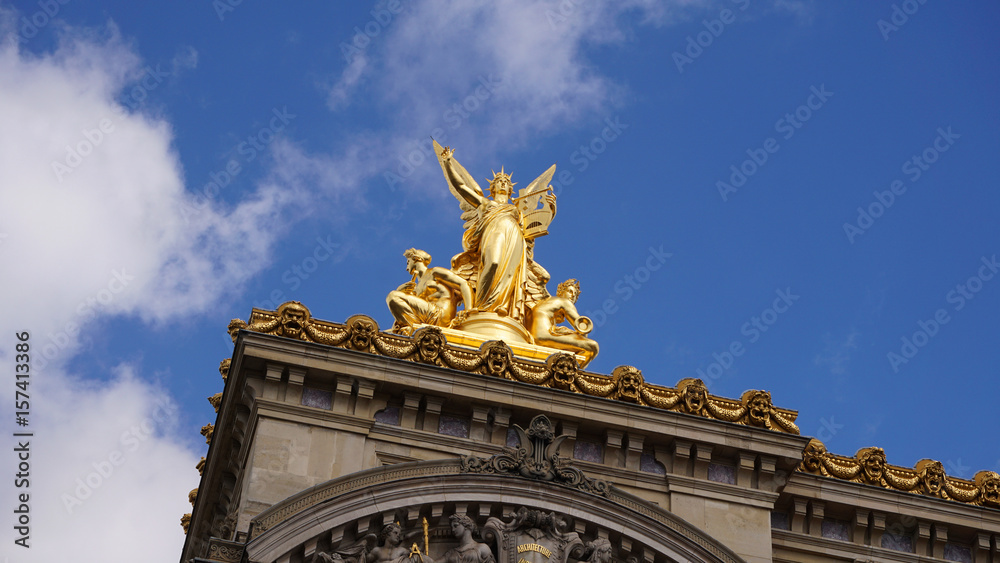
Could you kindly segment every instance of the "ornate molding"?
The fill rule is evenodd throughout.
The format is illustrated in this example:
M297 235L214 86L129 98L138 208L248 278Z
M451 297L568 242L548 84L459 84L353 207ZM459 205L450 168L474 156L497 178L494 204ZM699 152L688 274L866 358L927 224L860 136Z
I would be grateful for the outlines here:
M701 379L684 378L673 389L645 382L640 370L631 366L617 367L610 376L583 371L572 354L558 353L550 355L544 364L517 356L504 341L488 341L476 350L449 344L445 334L437 327L427 326L417 329L411 336L381 332L375 319L362 315L354 315L341 324L314 319L308 309L299 302L286 302L275 311L253 310L248 322L238 319L231 320L228 330L234 342L239 331L244 330L354 350L384 356L573 392L792 434L799 434L796 411L775 407L768 391L754 390L745 392L739 400L710 395Z
M335 479L321 486L313 488L293 496L265 510L251 521L249 533L250 539L255 538L291 516L330 499L370 486L410 478L460 474L459 460L445 460L438 462L414 462L382 467Z
M208 553L208 559L215 561L226 563L239 563L242 559L244 552L244 545L239 543L221 540L217 538L211 538L209 542Z
M887 464L884 449L876 447L861 448L853 457L842 456L828 452L821 441L813 438L807 445L803 453L803 459L797 471L845 480L913 494L917 494L979 506L1000 508L1000 475L992 471L980 471L970 480L946 476L942 463L928 459L919 460L913 469Z
M587 492L607 497L610 493L610 486L608 482L585 476L582 471L569 465L568 461L561 459L558 453L559 444L568 436L554 436L552 424L545 415L538 415L532 419L527 430L517 425L512 425L520 438L520 446L516 448L505 448L499 453L486 459L474 456L461 456L461 467L463 472L474 473L516 474L526 478L558 483Z

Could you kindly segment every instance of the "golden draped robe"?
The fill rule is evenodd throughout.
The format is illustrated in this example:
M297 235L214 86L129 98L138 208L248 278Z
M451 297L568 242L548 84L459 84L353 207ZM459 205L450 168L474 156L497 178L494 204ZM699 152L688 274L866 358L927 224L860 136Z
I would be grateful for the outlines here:
M478 253L478 268L474 299L474 308L480 311L487 311L519 319L523 316L524 292L527 256L525 239L521 221L521 215L516 205L487 200L476 209L477 216L468 227L463 237L463 247L467 253Z

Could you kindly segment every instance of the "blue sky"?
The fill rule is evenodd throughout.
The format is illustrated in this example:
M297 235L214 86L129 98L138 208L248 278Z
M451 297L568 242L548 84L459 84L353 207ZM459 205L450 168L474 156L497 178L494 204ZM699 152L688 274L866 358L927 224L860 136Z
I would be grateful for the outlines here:
M922 457L941 460L950 475L969 478L980 469L1000 470L996 409L1000 295L997 179L1000 5L988 2L819 2L790 0L574 2L390 2L290 6L275 2L43 2L0 2L0 107L9 123L0 133L0 278L5 295L0 358L11 365L16 331L30 330L35 353L31 427L38 431L32 557L49 558L68 540L94 546L129 526L173 561L182 541L178 520L198 479L194 465L207 448L197 430L215 417L205 398L223 388L215 367L233 351L224 329L231 319L296 298L322 319L340 322L359 312L391 327L384 296L406 279L404 249L423 248L442 266L461 250L461 214L428 150L431 136L456 149L456 157L479 180L504 167L522 187L555 162L559 213L534 253L556 282L575 276L583 285L578 307L596 321L601 353L589 368L602 374L627 363L641 369L647 381L670 386L685 377L703 377L714 394L737 398L745 389L768 389L778 406L799 410L798 426L844 456L872 444L885 448L889 463L910 467ZM117 450L125 459L95 487L79 488ZM13 432L12 384L2 385L4 426Z

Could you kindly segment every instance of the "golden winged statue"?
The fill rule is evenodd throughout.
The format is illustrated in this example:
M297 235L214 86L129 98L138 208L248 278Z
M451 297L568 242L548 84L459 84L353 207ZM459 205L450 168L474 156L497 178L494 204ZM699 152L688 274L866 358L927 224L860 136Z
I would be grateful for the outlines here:
M560 350L572 352L582 368L598 353L598 344L587 336L594 324L576 311L574 303L579 293L579 283L572 279L561 285L557 296L551 296L545 287L551 276L534 258L534 241L545 234L556 213L556 197L550 184L557 167L552 166L513 196L514 184L503 168L490 179L488 196L468 172L453 156L453 151L435 141L433 145L450 191L458 201L464 222L463 251L452 258L451 268L429 267L430 255L417 249L406 250L407 270L413 278L387 296L386 302L395 320L393 332L410 335L423 326L437 326L453 341L465 346L478 346L501 339L517 353L543 360ZM565 320L571 327L558 326Z
M434 142L434 147L451 192L458 200L464 221L463 251L452 259L452 269L474 288L473 312L486 312L520 321L537 301L549 297L544 287L549 274L532 260L534 239L545 234L556 212L556 199L549 184L555 171L555 164L520 191L517 198L511 199L514 184L510 175L501 170L489 183L490 197L486 196L478 184L460 163L453 158L453 151Z

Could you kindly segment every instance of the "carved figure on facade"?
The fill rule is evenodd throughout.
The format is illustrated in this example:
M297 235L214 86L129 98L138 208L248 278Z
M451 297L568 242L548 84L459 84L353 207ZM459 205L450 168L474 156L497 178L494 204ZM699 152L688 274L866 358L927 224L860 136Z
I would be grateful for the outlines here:
M992 471L980 471L975 474L974 479L975 484L978 490L979 504L995 508L1000 508L1000 474Z
M747 390L741 397L739 406L735 408L729 408L710 402L708 408L714 417L722 420L791 433L798 434L799 430L793 420L774 407L769 392L761 390Z
M921 493L927 495L946 499L949 498L945 486L945 472L943 466L939 461L927 459L922 459L915 464L915 469L919 482L918 486Z
M580 283L575 279L570 279L558 285L557 296L545 298L535 304L529 315L530 332L536 344L583 354L586 364L598 354L599 347L597 342L587 337L594 326L592 320L578 313L575 304L580 294ZM565 321L569 322L573 329L559 325Z
M445 347L446 341L444 336L438 327L422 327L413 334L413 339L417 349L417 358L420 362L433 364L437 362Z
M495 517L489 518L485 524L483 534L486 539L495 538L497 547L497 563L566 563L571 553L583 553L584 545L566 517L556 513L531 510L521 507L511 518L509 523Z
M310 563L434 563L433 559L419 551L415 543L409 548L405 546L408 541L419 535L421 531L414 531L404 535L401 525L393 521L383 527L378 535L371 533L367 534L357 542L351 545L326 552L317 551L312 558Z
M308 309L298 301L289 301L278 306L276 317L250 325L239 319L233 319L229 325L229 333L235 343L237 332L242 329L258 332L271 333L288 338L306 340L304 330L311 320L311 315Z
M588 563L611 563L612 559L612 546L609 540L605 538L598 537L594 541L586 543L586 551L583 555Z
M459 541L459 545L446 552L442 559L444 563L495 563L495 557L489 546L484 543L478 542L473 538L479 529L470 516L459 514L454 514L449 517L452 532Z
M358 563L374 563L393 562L400 563L409 559L410 550L402 544L403 540L403 532L401 526L396 523L391 523L384 526L379 536L379 545L371 549L365 553L363 559Z
M245 330L270 334L298 340L316 342L331 345L339 345L352 335L349 332L352 319L363 316L357 315L348 320L348 331L342 330L332 330L328 323L317 323L313 318L308 308L298 301L291 301L280 304L274 313L264 314L255 309L249 323L235 318L229 323L228 332L235 343L239 330ZM377 325L374 321L369 319L371 325L377 330Z
M576 359L572 354L564 353L552 354L547 358L546 363L552 378L552 386L561 389L579 392L575 384L576 378L580 368Z
M681 411L690 414L704 416L708 416L709 397L707 388L701 379L693 378L682 379L678 384L677 387L680 392L681 404Z
M407 262L406 268L413 278L387 295L386 302L395 320L394 331L401 332L407 327L423 324L449 327L458 311L458 306L464 304L465 310L470 310L472 306L472 291L467 281L447 268L437 267L429 267L431 255L413 247L404 252Z
M612 371L612 380L615 386L614 398L630 402L641 403L640 397L642 388L645 384L641 371L633 366L619 366Z

